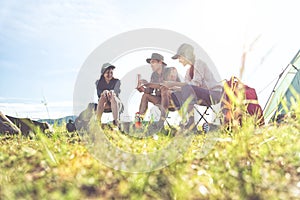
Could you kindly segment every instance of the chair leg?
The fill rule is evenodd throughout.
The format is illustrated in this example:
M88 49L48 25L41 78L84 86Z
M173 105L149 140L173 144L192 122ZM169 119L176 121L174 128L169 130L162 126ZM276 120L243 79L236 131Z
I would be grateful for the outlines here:
M165 120L169 128L171 128L172 127L170 123L169 123L167 119L169 117L167 116Z
M168 110L166 116L165 121L168 127L172 130L176 130L176 129L173 125L172 126L168 120L168 118L172 118L170 117L169 116L170 112L174 112L179 110L175 110L172 108Z
M198 126L200 122L202 119L207 123L208 123L208 122L204 116L204 115L208 115L207 111L208 111L209 108L213 109L210 107L211 106L207 107L206 106L205 112L204 110L203 114L195 107L194 107L197 112L200 116L200 118L195 125L196 126Z

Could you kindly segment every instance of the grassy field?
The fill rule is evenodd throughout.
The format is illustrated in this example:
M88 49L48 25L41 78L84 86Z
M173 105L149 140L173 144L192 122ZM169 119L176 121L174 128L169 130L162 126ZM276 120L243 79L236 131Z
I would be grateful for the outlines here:
M300 122L299 117L282 124L256 128L246 122L244 127L228 133L221 130L210 132L206 135L194 135L192 141L186 150L179 159L164 168L146 173L133 173L118 171L106 166L92 155L81 138L67 133L63 127L56 127L55 132L50 138L40 133L31 139L18 136L0 136L0 199L300 199ZM126 151L137 153L151 152L161 148L174 137L159 134L155 137L140 139L133 138L116 131L105 131L106 135L113 145Z

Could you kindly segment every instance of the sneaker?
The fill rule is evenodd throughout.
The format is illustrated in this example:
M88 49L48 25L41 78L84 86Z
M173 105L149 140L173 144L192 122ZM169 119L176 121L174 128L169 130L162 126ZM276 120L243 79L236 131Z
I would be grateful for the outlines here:
M203 123L202 127L202 131L205 133L207 133L210 129L210 127L208 123Z
M135 128L141 128L142 127L143 117L138 111L135 115Z

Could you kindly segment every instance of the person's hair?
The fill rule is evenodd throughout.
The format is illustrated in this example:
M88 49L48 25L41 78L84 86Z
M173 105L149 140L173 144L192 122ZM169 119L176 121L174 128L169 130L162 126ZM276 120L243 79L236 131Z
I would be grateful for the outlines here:
M101 74L100 79L104 78L104 74L110 69L115 70L111 67L107 67L109 68L105 69L105 71Z
M166 67L163 75L163 79L165 80L168 80L169 79L168 75L169 76L173 70L175 70L177 74L176 80L177 79L178 81L179 77L178 72L176 68L174 67L167 67L167 69Z

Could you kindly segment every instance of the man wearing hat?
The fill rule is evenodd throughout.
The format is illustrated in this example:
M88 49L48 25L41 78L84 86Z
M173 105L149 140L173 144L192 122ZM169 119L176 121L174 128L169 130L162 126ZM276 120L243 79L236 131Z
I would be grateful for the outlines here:
M151 76L151 78L150 83L158 83L155 88L150 84L150 86L146 80L140 80L138 84L139 85L147 85L147 83L149 87L145 87L141 86L137 88L138 91L143 92L144 92L143 96L142 96L139 108L139 112L136 113L136 118L141 117L141 121L146 112L148 108L148 102L150 102L154 104L155 105L161 104L163 106L160 106L161 112L161 118L159 122L162 128L162 126L165 119L167 108L168 110L168 104L170 103L166 103L164 102L169 101L168 94L168 88L164 86L158 85L160 83L164 83L162 82L168 77L164 75L166 71L166 67L167 65L164 61L164 57L161 55L157 53L153 53L150 58L146 58L146 62L150 64L153 72ZM177 77L176 81L180 81L178 77Z
M100 79L96 82L97 94L99 99L98 100L97 113L97 117L101 122L101 118L104 111L106 112L110 112L111 111L113 115L113 124L117 126L118 122L119 110L122 104L119 98L120 90L120 80L113 77L113 71L116 67L108 63L104 63L101 70L101 74Z
M223 88L220 82L216 81L213 74L205 62L200 59L195 60L194 48L189 44L183 43L178 49L176 55L173 56L172 59L178 59L180 63L184 66L191 66L186 70L185 81L185 85L181 88L183 102L190 98L192 98L188 106L188 113L189 118L185 128L194 129L194 117L193 108L194 104L197 104L207 106L212 105L220 101L222 94Z

